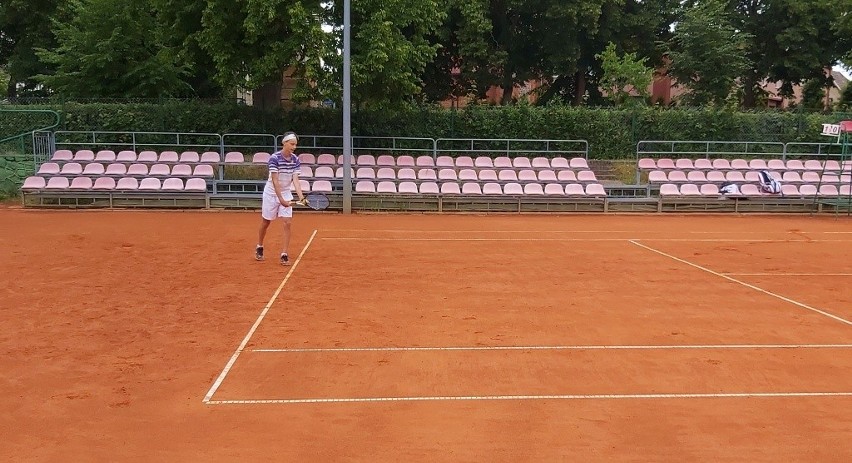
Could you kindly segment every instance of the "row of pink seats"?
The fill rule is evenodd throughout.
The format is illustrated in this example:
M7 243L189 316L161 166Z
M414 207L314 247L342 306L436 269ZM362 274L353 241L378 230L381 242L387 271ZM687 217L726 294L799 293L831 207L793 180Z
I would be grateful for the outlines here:
M114 190L127 191L163 191L172 192L183 191L202 192L207 191L207 185L205 180L201 178L188 178L184 183L184 179L171 177L164 179L149 177L139 179L135 177L122 177L117 179L113 177L76 177L72 178L66 177L46 177L33 176L27 178L21 188L25 191L36 191L40 190L51 191L71 190L76 191L110 191Z
M776 159L753 159L749 160L741 159L690 159L686 158L676 159L663 158L659 159L643 158L638 161L639 170L671 170L675 169L684 170L696 169L701 170L727 170L731 169L738 170L775 170L782 171L786 170L809 171L852 171L852 161L841 162L834 160L821 161L812 159L803 161L795 159L786 160Z
M584 196L607 196L603 186L599 184L592 184L584 185L575 183L565 185L552 183L548 184L530 183L523 185L516 183L501 184L492 182L482 184L473 182L456 183L452 182L446 182L439 184L435 182L423 182L419 184L409 181L403 181L398 183L391 181L384 181L376 182L365 180L356 182L355 193L388 193L411 194L446 194L469 195L513 195Z
M490 168L523 169L548 169L552 168L571 169L589 169L587 159L580 157L575 157L570 159L562 157L549 158L545 157L536 157L532 158L520 156L511 158L506 156L495 157L481 156L476 157L466 156L459 157L422 155L416 157L408 155L395 156L389 155L354 155L352 161L352 166L371 167L437 167ZM343 155L321 154L315 156L310 153L303 153L298 155L303 164L313 165L343 166Z
M217 164L221 162L221 157L219 153L210 151L200 154L195 151L186 151L179 153L175 151L164 151L160 153L148 150L137 153L131 150L124 150L117 153L111 150L101 150L96 153L91 150L80 150L75 153L65 149L55 151L50 160L56 163L63 162L74 162L83 163L92 162L109 163L114 162L167 163L178 163L193 164L198 163Z
M550 170L538 170L526 169L518 171L506 169L497 170L489 169L478 170L467 168L458 170L449 168L437 169L429 168L421 168L416 171L412 168L401 168L397 170L386 167L375 169L371 167L360 167L351 171L351 178L360 179L415 180L427 181L434 180L490 181L551 182L597 182L596 176L592 170L582 170L575 173L573 170L561 170L557 172ZM335 169L329 166L319 166L312 170L310 166L302 166L300 176L307 178L343 178L343 168L339 167Z
M850 196L850 185L843 185L839 187L835 185L822 185L818 186L809 184L799 185L785 184L781 186L781 194L775 194L763 193L757 184L748 183L739 186L740 195L725 195L729 196L751 196L770 197L812 197L816 196L827 197ZM660 185L660 196L711 196L718 197L720 194L717 184L700 184L688 183L679 185L669 183Z
M758 171L740 171L736 170L726 171L713 170L709 171L692 170L688 171L675 170L667 171L655 170L648 173L648 183L680 183L689 182L693 183L712 182L760 182ZM777 180L788 183L832 183L836 184L849 183L852 179L852 175L821 174L815 171L806 171L801 173L797 171L786 171L782 173L775 171L770 171L770 175Z
M177 164L173 165L157 163L152 165L137 163L128 165L123 163L112 163L105 165L98 162L92 162L84 164L76 162L68 162L62 165L52 162L47 162L40 166L37 174L44 176L60 175L65 176L99 176L103 175L112 176L133 176L138 177L151 176L200 177L214 177L214 168L208 164Z

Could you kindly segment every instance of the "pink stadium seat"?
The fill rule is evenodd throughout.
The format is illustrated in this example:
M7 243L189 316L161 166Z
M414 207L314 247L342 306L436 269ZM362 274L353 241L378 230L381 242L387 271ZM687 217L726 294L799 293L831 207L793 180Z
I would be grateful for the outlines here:
M332 192L332 186L330 181L326 180L318 180L313 182L311 186L311 191L316 192L321 192L328 193Z
M93 162L85 165L83 171L83 175L90 176L99 176L105 174L105 168L103 164L97 162Z
M160 153L157 162L162 163L177 163L179 160L179 154L175 151L164 151Z
M749 169L754 170L764 170L768 169L767 165L766 160L762 159L753 159L749 161L748 165Z
M585 191L587 196L605 196L607 195L606 191L602 185L597 183L591 183L586 185Z
M271 153L263 152L256 152L252 157L252 163L255 164L267 164L271 155L269 154Z
M516 170L511 170L505 169L498 172L498 180L503 181L518 181L518 176Z
M403 155L396 158L396 166L401 167L415 167L415 161L413 156L407 155Z
M823 169L823 164L821 161L812 159L810 160L805 160L803 165L805 170L814 171L822 171Z
M168 176L172 173L170 167L166 164L158 164L160 163L152 165L149 169L148 174L150 176ZM152 183L151 181L147 183Z
M825 163L825 171L836 172L840 172L841 170L841 166L839 162L835 160L827 160Z
M518 181L523 182L537 182L538 180L537 176L534 170L530 169L522 169L517 174Z
M797 186L793 184L781 184L781 194L784 196L800 196L799 190Z
M106 166L105 175L118 176L122 176L126 175L127 169L127 165L120 163L113 163ZM146 174L147 172L147 166L146 168Z
M812 197L817 195L818 191L816 185L808 184L802 184L799 188L799 193L803 196L808 197Z
M376 192L379 193L395 193L397 192L395 183L391 181L381 181L377 183Z
M730 170L725 175L726 181L739 183L745 181L744 175L742 171Z
M209 164L199 164L192 169L192 177L213 177L213 167Z
M692 183L685 183L680 185L680 192L682 196L700 196L701 194L699 189L697 185Z
M107 163L114 162L116 159L116 153L111 150L99 150L95 155L94 162Z
M513 168L518 169L527 169L532 168L531 162L529 158L524 156L520 156L512 159L512 164Z
M844 184L840 186L839 190L839 194L843 196L848 196L852 195L852 185L848 184Z
M551 168L556 169L570 169L570 164L569 160L563 157L555 157L550 160L550 164Z
M557 182L558 180L556 173L552 170L546 169L538 172L538 178L539 182Z
M687 172L687 181L695 183L702 183L707 181L705 171L701 170L692 170Z
M509 195L524 195L523 187L518 183L510 182L511 183L506 183L503 187L504 194Z
M700 194L703 196L719 196L719 190L717 185L708 183L700 185Z
M544 186L544 195L557 195L561 196L565 194L565 190L562 185L554 183L549 183ZM581 191L583 186L580 186ZM576 185L578 184L573 184Z
M481 188L479 183L470 182L462 183L461 193L465 195L481 195L482 193Z
M60 162L70 161L73 159L73 155L72 151L64 149L59 149L61 150L56 150L53 154L51 158L52 161L62 161Z
M760 176L757 170L751 170L750 171L746 171L744 175L744 178L746 182L753 182L757 183L760 182Z
M376 177L378 179L396 179L396 173L393 168L384 167L378 169Z
M839 196L839 192L837 186L828 184L824 184L819 186L818 194L819 196L830 197L835 197Z
M445 182L440 185L440 194L462 194L458 184L453 182Z
M413 180L417 178L415 172L413 168L402 168L397 171L397 179L404 180Z
M60 174L61 169L58 163L50 162L46 162L40 166L37 173L40 175L51 176Z
M531 162L531 167L535 169L549 169L551 166L549 159L545 157L534 157Z
M493 168L494 166L493 159L487 156L477 156L474 162L474 166L480 168Z
M220 153L209 151L201 154L199 161L200 163L213 164L219 164L221 161Z
M147 177L140 181L138 186L138 190L143 191L159 191L161 188L161 181L159 178Z
M142 163L156 163L158 159L157 152L146 150L139 153L137 157L136 161Z
M667 175L664 171L660 170L653 170L648 173L648 179L649 183L664 183L668 181Z
M743 159L733 159L731 162L731 169L740 170L748 170L749 166L748 161L747 161Z
M446 168L438 170L438 180L450 180L454 181L458 179L456 172L453 169Z
M576 174L571 170L560 170L557 174L557 180L561 182L573 182L577 181Z
M681 170L689 170L694 169L694 164L692 159L686 158L679 158L675 160L675 168Z
M432 168L423 168L418 170L417 175L418 180L423 180L432 181L437 180L436 170Z
M709 170L713 169L712 163L709 159L703 158L699 158L701 159L696 159L693 164L695 169L704 170Z
M46 186L46 182L45 178L36 176L31 176L26 178L21 188L23 190L38 190L42 189Z
M459 157L455 159L455 166L458 167L474 167L474 163L473 159L469 156L459 156Z
M455 166L455 163L452 157L443 155L444 156L438 156L435 162L436 167L449 167L451 168Z
M706 173L706 180L709 182L722 182L726 181L726 177L724 171L715 170L711 170Z
M345 172L343 167L337 167L335 170L335 175L334 173L335 178L344 178L344 174ZM350 178L355 178L355 169L351 167L350 168Z
M97 177L94 182L92 189L95 190L104 190L109 191L115 189L116 185L116 180L112 177Z
M299 153L298 156L301 163L311 165L316 163L316 156L312 153Z
M339 154L336 158L336 164L341 167L344 163L344 156ZM350 165L353 166L355 165L355 157L354 153L350 161Z
M118 180L116 186L116 190L138 190L138 180L133 177L123 177Z
M673 170L667 173L669 183L670 182L675 182L682 183L687 181L686 173L682 171L678 170Z
M805 183L819 183L821 179L820 173L813 171L806 171L801 173L801 181Z
M303 193L311 192L310 191L310 184L307 180L301 179L300 178L299 183L300 187ZM291 182L291 190L295 192L295 186Z
M117 155L115 161L120 162L129 163L136 162L137 158L137 155L135 151L127 150L121 150Z
M195 164L200 162L200 156L198 152L194 151L183 151L180 155L178 162L181 163L191 164Z
M782 171L786 169L786 166L784 161L779 159L771 159L767 161L767 165L766 169L771 170L777 170Z
M375 170L371 167L359 167L356 172L355 178L360 179L372 179L376 178Z
M417 167L435 167L435 160L432 156L428 155L422 155L417 157L415 163Z
M391 155L379 155L376 162L377 166L395 166L396 162L393 156Z
M594 172L590 170L582 170L577 173L577 180L580 182L597 182L596 176Z
M726 170L731 169L730 163L731 162L726 159L722 158L712 159L712 167L715 169Z
M586 159L581 157L574 157L570 159L569 165L573 169L589 169L588 163Z
M542 185L538 183L528 183L524 185L524 195L543 195L544 191Z
M419 194L439 194L439 187L437 183L429 181L430 182L422 182L419 186Z
M148 175L148 166L144 164L131 164L127 169L126 175L131 176L144 176Z
M826 174L821 176L820 181L823 183L835 184L842 183L841 176L836 175L832 174ZM848 183L848 181L844 183Z
M492 182L489 182L482 185L482 194L487 195L502 195L503 193L502 189L500 184Z
M207 185L204 179L198 178L190 178L187 179L184 187L184 191L188 191L207 192Z
M321 165L336 165L336 159L334 155L327 153L321 153L316 159L316 164Z
M374 156L367 154L357 156L355 164L359 166L376 166L376 160Z
M656 161L651 158L640 158L638 161L638 168L643 171L648 170L648 171L656 169Z
M314 171L314 178L334 178L334 171L331 166L324 165L322 166L318 166Z
M740 186L740 192L742 196L762 196L761 192L756 184L748 183ZM782 193L783 191L783 184L782 186Z
M680 191L678 185L670 183L665 183L660 186L660 196L680 196Z
M794 159L790 159L792 160L787 160L785 165L787 170L805 170L804 163L800 160Z
M502 156L494 158L493 163L493 167L496 169L507 169L512 168L512 159L506 156Z
M313 177L313 170L311 166L302 164L300 168L299 174L300 178L308 178Z
M162 182L161 190L166 191L184 191L184 184L182 179L172 177L171 178L167 178Z
M403 194L417 194L419 193L417 185L415 182L407 181L402 181L397 185L398 193Z
M781 181L788 183L799 183L803 181L799 173L795 171L785 171L782 175Z
M53 190L61 190L68 189L70 185L69 177L53 177L49 178L45 187L46 189Z
M676 169L676 166L673 159L667 158L659 158L656 162L657 169L669 170Z
M585 196L586 194L585 190L582 184L576 183L570 183L565 185L563 193L568 196ZM547 190L544 191L547 193Z
M94 161L95 155L93 151L86 149L82 150L78 150L75 154L73 160L77 162L89 162Z
M225 153L224 164L231 164L244 163L245 161L243 153L235 151Z
M63 165L61 169L61 175L68 176L72 175L76 176L77 175L81 175L83 171L80 163L74 162L68 162Z
M458 179L462 181L477 181L478 177L476 171L472 169L461 169L458 173Z
M478 179L481 181L497 181L498 177L496 171L489 169L479 170Z
M176 177L189 177L193 176L193 171L191 166L187 164L177 164L172 167L171 176Z

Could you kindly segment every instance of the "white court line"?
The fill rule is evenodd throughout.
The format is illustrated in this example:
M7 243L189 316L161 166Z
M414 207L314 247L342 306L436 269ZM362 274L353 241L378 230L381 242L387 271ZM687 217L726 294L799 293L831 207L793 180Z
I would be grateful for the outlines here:
M634 240L630 240L630 243L648 250L698 269L763 293L814 312L818 313L851 326L852 322L843 318L780 295L731 277L714 271L707 268L674 256L640 243Z
M720 273L721 275L728 276L821 276L852 276L852 273L729 273Z
M210 403L212 397L220 386L254 333L257 329L272 305L293 273L317 234L316 228L280 284L234 353L224 368L203 399L203 403Z
M416 347L362 347L320 348L304 348L254 349L250 352L273 353L311 353L334 352L363 352L432 351L495 351L516 350L521 351L544 350L665 350L698 349L816 349L826 348L831 349L839 349L852 348L852 344L719 344L717 345L575 345L553 346L478 346Z
M730 242L763 243L812 243L817 242L840 243L852 242L852 240L835 239L742 239L710 238L706 239L684 238L560 238L474 238L470 237L462 238L425 238L363 237L346 237L324 236L321 240L350 241L390 241L394 242L401 241L444 242L494 242L498 241L547 242L620 242L627 241L632 242L636 240L662 242L719 242L723 243Z
M412 397L375 397L351 398L286 399L220 400L210 401L210 405L257 404L301 404L324 403L402 402L425 401L493 401L564 400L601 400L624 399L695 399L708 398L713 399L736 398L783 398L806 397L852 397L852 392L741 392L739 393L697 393L623 394L588 394L566 395L499 395L467 396L434 396Z
M605 230L489 230L485 231L481 229L469 230L432 230L410 229L326 229L325 232L356 232L379 233L409 233L413 234L436 233L508 233L529 234L552 233L564 233L568 234L575 233L605 234L628 233L671 233L667 230L613 230L609 229ZM802 234L817 233L852 233L852 231L818 231L814 232L802 231L791 232L785 231L752 231L748 230L740 231L711 231L703 230L701 231L686 231L681 233L698 234L786 234L797 236Z

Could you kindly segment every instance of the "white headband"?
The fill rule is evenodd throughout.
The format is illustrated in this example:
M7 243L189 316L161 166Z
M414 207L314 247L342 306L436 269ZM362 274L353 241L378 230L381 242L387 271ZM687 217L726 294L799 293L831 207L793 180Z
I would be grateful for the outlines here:
M286 141L297 139L297 137L296 135L291 133L291 134L286 135L282 140L282 142L288 142Z

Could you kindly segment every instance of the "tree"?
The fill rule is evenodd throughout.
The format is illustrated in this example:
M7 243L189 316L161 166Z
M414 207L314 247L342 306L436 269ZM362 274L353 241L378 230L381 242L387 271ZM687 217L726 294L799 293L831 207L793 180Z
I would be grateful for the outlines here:
M36 52L44 62L56 67L56 72L50 75L39 75L38 80L62 95L72 97L131 97L144 98L186 96L192 94L192 89L183 79L188 73L186 65L179 62L177 50L163 46L165 32L160 26L148 0L138 0L118 2L111 0L79 0L72 3L73 19L68 22L54 21L53 27L59 46L53 50L40 49Z
M688 89L688 93L684 95L683 101L688 104L699 105L715 104L723 105L733 90L738 79L748 68L750 63L744 54L750 35L734 27L725 9L724 0L707 0L686 8L681 21L677 23L672 39L667 45L667 53L672 62L668 72L682 85Z
M4 67L0 66L0 97L7 97L8 86L10 81L10 76L6 71Z
M9 97L37 95L44 94L39 82L34 79L34 75L50 73L50 69L41 62L34 51L38 48L50 49L54 47L56 42L51 30L51 18L67 19L67 14L62 6L65 0L3 0L0 4L0 65L5 66L9 79L4 90Z
M653 71L645 65L647 58L637 58L635 53L625 53L622 57L618 57L615 44L610 42L603 53L596 55L602 62L603 74L600 81L603 88L607 91L608 97L615 105L621 106L635 100L630 97L634 92L643 98L648 96L648 88L651 83Z

